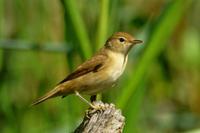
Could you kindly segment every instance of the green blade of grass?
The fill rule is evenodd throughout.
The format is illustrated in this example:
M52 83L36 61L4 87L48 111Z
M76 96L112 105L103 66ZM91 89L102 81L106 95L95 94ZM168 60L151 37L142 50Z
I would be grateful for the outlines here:
M92 51L88 35L88 33L85 26L83 21L81 17L79 11L78 13L77 7L76 0L62 0L62 2L66 8L73 25L74 29L75 32L80 43L80 47L83 54L84 58L88 58L92 55ZM68 26L70 26L69 24Z
M123 109L127 106L126 105L132 96L136 88L140 83L146 72L149 66L153 61L160 53L164 48L165 47L165 43L170 36L172 34L178 23L181 18L186 10L192 2L191 0L187 0L183 2L182 0L175 0L177 1L172 1L166 9L164 13L159 19L156 26L155 26L147 45L148 46L142 56L137 66L135 72L131 75L133 75L130 79L130 81L124 89L120 96L119 98L118 96L117 102L118 106Z
M97 49L99 49L105 41L107 32L108 30L108 16L109 12L108 14L109 8L109 0L101 0L100 3L101 3L100 7L101 5L100 14L98 26L97 33L97 39L96 43Z

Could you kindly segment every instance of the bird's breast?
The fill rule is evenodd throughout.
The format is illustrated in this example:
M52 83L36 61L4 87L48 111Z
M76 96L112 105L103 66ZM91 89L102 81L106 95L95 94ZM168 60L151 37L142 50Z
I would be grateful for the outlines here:
M114 52L110 52L109 54L110 60L109 64L110 64L107 71L109 80L114 82L115 81L121 76L124 71L124 69L125 69L128 57L129 56L126 56L121 53Z

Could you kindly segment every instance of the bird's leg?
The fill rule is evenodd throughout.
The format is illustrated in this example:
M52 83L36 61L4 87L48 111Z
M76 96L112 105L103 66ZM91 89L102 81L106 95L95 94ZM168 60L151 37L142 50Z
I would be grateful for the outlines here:
M95 101L96 101L97 97L97 95L92 95L90 98L91 103Z
M78 91L75 91L76 96L77 96L83 101L88 104L93 108L97 108L95 106L83 97L82 97Z
M83 101L88 104L92 107L93 105L87 100L83 97L82 97L78 91L75 91L76 96L77 96Z
M90 105L91 108L92 106L92 108L97 110L101 110L102 107L97 105L98 106L94 105L87 100L83 97L82 97L78 91L75 91L76 96L78 96L81 100Z

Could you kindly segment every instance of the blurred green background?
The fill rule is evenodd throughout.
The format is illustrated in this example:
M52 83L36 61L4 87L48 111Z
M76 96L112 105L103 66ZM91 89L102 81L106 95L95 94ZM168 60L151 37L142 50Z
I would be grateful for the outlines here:
M115 104L121 109L126 118L125 133L200 133L200 16L200 0L194 0L111 0L13 0L0 0L0 133L64 133L72 132L79 124L88 106L73 95L67 97L63 99L59 98L53 99L34 107L29 107L30 103L43 94L52 88L78 65L90 56L101 47L109 36L117 31L125 31L144 41L144 45L139 45L134 47L129 55L129 62L125 72L114 89L108 91L102 95L102 101Z

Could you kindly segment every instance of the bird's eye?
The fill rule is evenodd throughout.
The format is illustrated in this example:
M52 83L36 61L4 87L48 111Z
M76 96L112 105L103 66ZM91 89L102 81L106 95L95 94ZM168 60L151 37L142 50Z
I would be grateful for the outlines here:
M120 43L121 42L124 42L126 40L123 38L119 38Z

